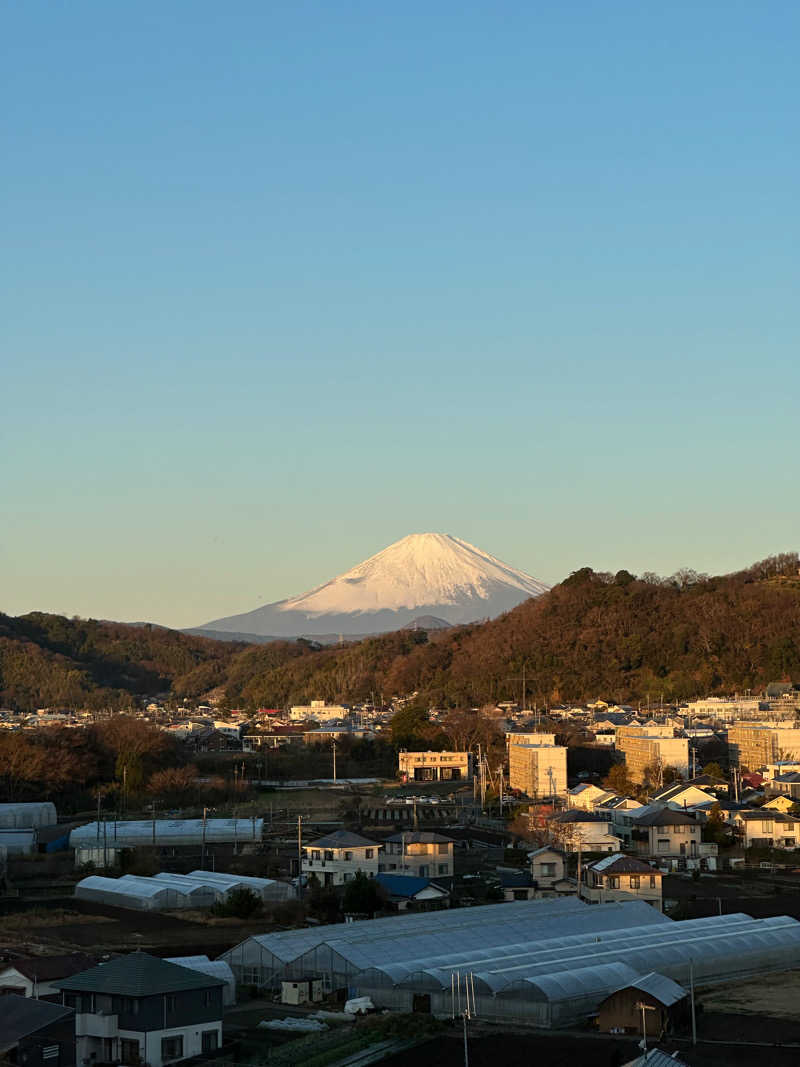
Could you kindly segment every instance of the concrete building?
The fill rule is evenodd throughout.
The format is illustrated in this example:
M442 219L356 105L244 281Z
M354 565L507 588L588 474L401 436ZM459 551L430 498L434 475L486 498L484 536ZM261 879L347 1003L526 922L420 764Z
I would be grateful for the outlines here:
M637 782L644 782L646 768L674 767L680 776L687 777L689 773L689 759L688 740L684 738L661 737L638 733L631 734L626 732L618 732L616 746L623 755L632 779Z
M394 835L387 839L381 866L385 872L403 874L419 878L436 879L452 877L454 873L454 843L452 839L432 832L411 831Z
M653 721L643 724L630 724L618 727L616 733L618 743L622 739L628 737L646 736L653 738L660 738L665 739L674 738L675 734L675 728L671 723L659 724Z
M506 733L506 742L508 746L515 744L526 744L542 746L555 746L555 734L551 733L529 732L523 732L511 731Z
M605 857L584 867L582 880L579 890L580 897L592 903L604 903L616 901L643 900L662 911L662 872L633 857L614 854Z
M398 759L399 776L405 781L427 782L464 780L472 777L473 769L472 754L468 752L426 752L400 751Z
M382 846L376 842L345 830L338 830L303 847L302 871L305 876L315 875L323 886L338 886L353 880L359 871L370 877L376 876L380 868L379 864L382 857Z
M344 720L350 715L350 709L340 705L329 705L323 700L312 700L310 705L296 706L290 707L289 718L291 722L300 722L308 720L313 720L319 723Z
M739 719L756 718L762 713L763 703L757 697L740 697L732 698L708 697L704 699L689 703L685 708L686 713L691 719L698 718L709 718L718 720L722 722L733 722Z
M567 791L567 808L592 811L606 804L617 796L614 792L590 783L582 783Z
M80 1063L146 1063L154 1067L214 1052L222 1045L223 984L221 980L140 952L133 952L57 982L62 992L63 1004L75 1010L76 1059Z
M778 761L794 760L800 758L800 728L760 723L733 723L728 730L728 742L729 756L731 764L740 768L745 767L750 770L755 770Z
M523 744L514 743L509 746L509 785L512 790L519 790L532 798L565 795L567 788L567 749L562 746Z

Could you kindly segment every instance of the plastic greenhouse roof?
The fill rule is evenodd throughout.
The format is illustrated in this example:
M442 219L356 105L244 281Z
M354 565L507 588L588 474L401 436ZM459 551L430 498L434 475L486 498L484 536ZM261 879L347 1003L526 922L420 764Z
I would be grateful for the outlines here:
M257 935L227 952L224 958L235 959L237 953L252 943L265 950L282 962L289 963L309 951L335 941L339 944L366 941L386 942L395 938L405 939L420 932L429 932L437 934L473 927L506 922L517 924L533 919L556 919L574 912L584 912L590 909L590 905L571 897L506 903L443 911L427 912L340 924L328 924L312 928ZM448 939L452 945L453 934Z
M117 879L100 876L90 876L77 883L76 890L80 888L97 890L131 898L153 897L162 892L166 892L169 887L164 884L153 881L143 885L126 882L122 878Z

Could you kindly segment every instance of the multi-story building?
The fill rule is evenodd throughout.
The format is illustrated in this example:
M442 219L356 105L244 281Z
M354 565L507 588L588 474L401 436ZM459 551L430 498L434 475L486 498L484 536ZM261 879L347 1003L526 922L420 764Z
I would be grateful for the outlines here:
M730 761L736 766L754 770L776 762L796 759L800 758L800 729L765 723L733 723L728 730L728 745Z
M148 1064L155 1067L214 1052L221 1046L224 980L139 952L133 952L54 983L62 991L63 1004L74 1009L77 1063Z
M615 854L607 856L584 867L582 881L578 891L581 898L592 903L604 903L634 900L643 900L662 911L662 872L633 857Z
M471 778L473 771L473 761L472 754L466 751L452 752L428 752L400 751L398 759L399 775L403 780L421 782L462 780Z
M340 705L329 705L323 700L312 700L310 705L294 706L289 709L289 721L298 722L313 720L319 723L346 720L350 713L350 709Z
M698 718L709 718L724 722L732 722L738 719L757 718L761 712L764 705L757 697L738 697L732 698L709 697L685 705L685 711L691 720Z
M631 733L627 730L618 732L616 746L623 755L631 777L636 782L644 781L646 768L655 769L659 768L674 767L680 776L687 777L689 773L689 752L687 739L681 738L653 736L639 732Z
M524 744L513 743L509 747L509 787L518 790L533 798L565 795L567 788L567 769L566 760L567 750L564 746Z
M373 878L379 872L382 855L382 846L376 842L345 830L338 830L309 844L303 848L302 873L307 876L314 875L323 886L339 886L353 880L358 872Z
M527 744L541 746L555 746L555 733L549 733L510 731L505 734L507 745L520 744Z
M382 858L381 869L387 872L413 876L420 878L436 879L453 877L454 871L454 842L450 838L431 832L410 831L392 836L385 843L385 854Z

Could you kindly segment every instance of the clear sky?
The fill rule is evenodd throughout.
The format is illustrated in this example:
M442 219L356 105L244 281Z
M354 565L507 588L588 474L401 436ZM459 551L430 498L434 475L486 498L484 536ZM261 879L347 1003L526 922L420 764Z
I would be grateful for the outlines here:
M219 1L27 3L6 5L0 19L0 135L2 139L0 608L193 625L303 591L413 531L451 532L552 583L581 565L670 573L683 564L718 573L798 545L800 71L800 6L791 2L557 3Z

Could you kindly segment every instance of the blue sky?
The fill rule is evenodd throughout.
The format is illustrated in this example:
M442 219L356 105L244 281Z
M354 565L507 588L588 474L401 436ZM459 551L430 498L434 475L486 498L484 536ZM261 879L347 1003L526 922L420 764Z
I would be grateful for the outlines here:
M451 532L544 579L555 582L579 566L668 573L685 564L718 573L797 545L798 247L798 45L800 9L791 3L566 4L207 2L51 5L32 0L2 13L2 360L0 611L39 610L190 625L301 592L413 531Z

